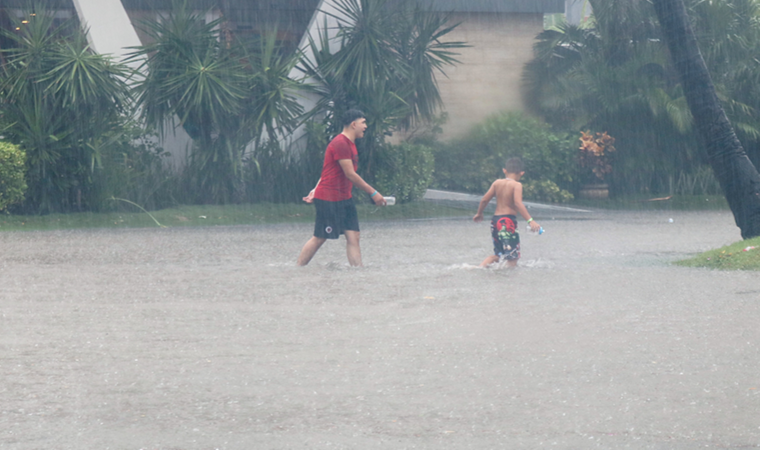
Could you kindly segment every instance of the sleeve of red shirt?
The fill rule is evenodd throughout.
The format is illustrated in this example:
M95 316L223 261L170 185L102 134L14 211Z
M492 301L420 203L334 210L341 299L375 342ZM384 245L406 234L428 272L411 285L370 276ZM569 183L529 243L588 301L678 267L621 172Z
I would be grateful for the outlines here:
M345 139L341 139L334 143L334 157L336 161L346 159L353 160L353 156L350 145Z

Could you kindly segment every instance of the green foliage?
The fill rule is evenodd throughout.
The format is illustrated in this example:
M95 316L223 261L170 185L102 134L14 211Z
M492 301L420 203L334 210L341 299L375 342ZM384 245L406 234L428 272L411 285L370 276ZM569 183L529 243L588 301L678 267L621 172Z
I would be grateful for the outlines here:
M23 201L27 186L24 175L25 171L25 154L16 146L7 142L0 141L0 212L9 206Z
M433 182L434 160L432 148L419 144L403 143L399 145L386 145L382 150L375 179L375 186L384 196L395 196L397 203L405 203L421 199L424 195L428 187Z
M129 105L129 91L124 81L128 72L125 66L115 63L108 57L94 53L89 47L84 33L72 22L55 28L52 13L39 8L18 33L3 32L13 47L4 50L6 62L0 75L0 115L6 138L24 149L27 159L27 180L29 187L23 209L40 213L90 208L94 201L94 173L101 166L103 152L110 142L122 133L124 125L123 114Z
M657 192L667 190L672 172L697 172L707 161L706 149L694 134L692 117L660 33L660 27L651 3L639 0L590 0L595 15L589 27L576 27L565 23L540 34L534 47L535 58L525 67L524 78L526 104L556 128L577 131L589 129L607 132L616 138L617 156L615 171L608 179L617 193ZM735 0L717 1L685 0L698 42L725 110L752 161L760 162L760 64L760 3L756 0Z
M484 193L495 179L503 176L502 168L509 157L521 157L525 163L526 173L522 181L525 185L525 198L530 200L565 201L572 199L571 191L577 171L576 157L579 144L575 136L554 133L547 124L523 114L513 113L502 113L491 117L476 127L465 137L440 146L435 155L435 186L440 188L473 193Z
M52 214L42 216L0 215L0 232L18 230L47 230L109 228L156 228L158 223L166 227L199 227L274 224L283 223L314 223L315 207L304 203L296 204L280 204L261 202L256 204L228 205L186 205L151 212L147 214L134 206L130 206L119 212ZM415 202L382 209L370 204L357 204L359 216L373 220L389 220L393 221L442 217L472 217L471 210L451 207L427 202Z
M364 138L356 143L360 157L359 172L366 180L374 181L386 135L397 129L405 129L421 121L430 121L441 102L435 79L436 72L442 73L445 67L457 63L455 50L466 46L461 42L447 42L442 39L457 25L448 25L448 17L423 11L413 2L391 2L384 0L340 0L336 2L338 12L334 17L339 22L338 45L332 42L332 47L340 49L333 54L326 23L318 36L310 36L310 50L314 58L302 61L303 72L315 82L314 91L319 95L320 100L315 112L324 116L329 132L334 135L341 131L339 119L345 111L351 108L361 109L367 116L368 129Z
M755 238L737 242L721 248L708 251L685 260L677 261L675 264L688 267L701 267L719 270L743 270L760 271L760 238Z
M561 189L557 184L550 180L539 180L535 181L531 180L523 182L523 197L526 199L537 200L554 203L565 203L573 200L574 198L573 194L566 190Z
M301 150L283 151L282 146L277 141L269 141L258 147L256 151L245 163L245 181L247 196L251 201L260 202L300 202L303 196L313 188L320 176L326 147L329 141L325 125L315 121L310 121L305 124L305 147Z
M197 194L194 201L223 203L244 200L244 161L247 147L278 139L294 129L303 110L295 98L298 83L287 76L298 60L296 54L285 56L276 45L276 30L251 45L245 45L224 34L219 20L206 23L204 15L191 12L185 2L175 1L171 15L161 22L147 21L141 24L153 42L135 49L131 58L144 61L147 76L137 84L138 100L145 121L162 131L166 123L176 117L194 141L185 178L189 183L188 189Z
M118 210L133 211L134 208L115 202L112 198L122 198L136 203L149 210L153 210L172 206L186 199L178 190L179 177L172 170L166 160L170 155L157 145L158 139L155 134L133 124L104 150L102 158L102 168L95 172L95 185L92 209L98 211Z

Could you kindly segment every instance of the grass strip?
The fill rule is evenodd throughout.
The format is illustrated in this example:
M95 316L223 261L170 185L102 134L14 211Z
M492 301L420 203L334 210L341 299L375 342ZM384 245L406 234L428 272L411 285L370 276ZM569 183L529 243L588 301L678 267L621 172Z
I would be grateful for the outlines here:
M718 249L711 250L700 254L688 259L675 262L677 265L689 267L701 267L720 270L749 270L756 271L760 270L760 237L751 239L740 241Z
M144 212L138 208L125 205L119 212L54 214L38 216L0 214L0 231L75 229L108 228L139 228L164 226L174 227L252 225L288 223L313 222L315 215L314 207L306 204L283 204L262 203L242 205L194 205ZM472 211L422 201L385 207L379 207L368 204L357 205L360 221L389 220L400 220L443 217L453 217L473 215Z

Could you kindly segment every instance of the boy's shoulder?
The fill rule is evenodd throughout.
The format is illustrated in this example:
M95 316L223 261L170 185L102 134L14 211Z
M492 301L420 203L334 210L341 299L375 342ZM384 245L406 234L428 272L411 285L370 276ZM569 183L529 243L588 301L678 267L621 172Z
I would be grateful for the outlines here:
M520 185L522 184L518 181L512 179L506 178L501 178L494 181L493 185L497 187L504 187L511 186Z

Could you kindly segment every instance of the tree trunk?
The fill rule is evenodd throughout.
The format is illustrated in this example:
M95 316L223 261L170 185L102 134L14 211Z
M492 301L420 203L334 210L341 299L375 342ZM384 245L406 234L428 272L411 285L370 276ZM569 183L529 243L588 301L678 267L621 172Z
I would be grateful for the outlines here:
M719 182L744 239L760 236L760 175L749 159L734 131L717 97L715 89L699 49L682 0L654 0L654 6L661 25L662 33L670 51L672 59L680 78L686 98L696 126L707 149L710 163Z

